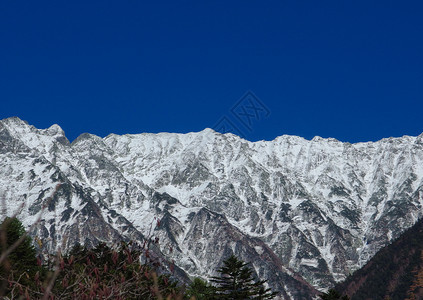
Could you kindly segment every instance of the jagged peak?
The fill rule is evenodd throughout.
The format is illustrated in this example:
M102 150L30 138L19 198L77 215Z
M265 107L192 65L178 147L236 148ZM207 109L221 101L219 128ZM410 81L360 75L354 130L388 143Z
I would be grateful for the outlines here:
M187 146L191 144L198 144L198 142L204 143L208 143L214 141L218 137L223 135L209 128L197 132L179 133L162 132L156 133L150 133L128 134L121 135L115 134L110 134L103 139L108 143L112 141L122 141L125 143L134 143L134 145L141 144L147 145L150 143L157 143L161 145L167 145L177 143L182 145Z
M16 116L11 116L13 117L9 117L2 120L0 122L2 122L10 126L14 125L17 126L29 126L28 122L24 120L23 120Z
M83 141L90 140L101 141L103 144L103 139L100 137L93 134L87 133L83 133L79 135L71 144L73 146L77 144L78 144Z
M229 132L224 134L218 132L211 128L206 128L198 132L178 133L166 132L150 133L146 132L142 133L128 134L121 135L112 133L106 136L104 139L116 138L124 136L133 137L144 136L165 138L177 136L180 138L186 136L222 136L235 138L253 143L266 143L278 141L308 141L308 140L300 136L294 135L281 135L270 141L264 140L253 142L247 140L235 134ZM10 126L26 127L29 129L37 129L37 128L29 124L27 121L23 120L16 116L13 116L0 120L0 122ZM407 140L416 139L416 143L421 143L423 139L423 132L418 137L406 135L400 137L393 137L383 138L377 141L371 142L366 142L350 143L353 144L362 144L382 142L389 142L401 140ZM55 135L66 136L64 131L58 124L54 124L46 129L38 129L50 135ZM319 136L315 136L309 141L315 142L329 142L344 143L333 137L325 138ZM88 134L92 137L99 137L88 133L82 133L75 141L81 137L86 138L85 134Z
M64 145L70 145L70 143L65 134L64 130L57 124L53 124L48 128L39 130L40 133L53 137L58 141Z
M310 141L315 142L333 142L340 143L340 141L334 138L328 137L330 138L325 138L318 136L316 136Z
M45 130L49 133L53 135L62 135L64 136L65 134L63 129L57 124L54 124L52 125L48 128Z
M49 137L66 146L70 144L64 133L62 129L59 125L55 124L46 129L39 129L18 117L9 117L11 118L4 119L0 121L8 130L12 136L19 139L24 140L27 145L31 147L36 146L37 143L42 143L47 142L44 137ZM33 143L36 139L38 142ZM34 136L36 137L34 141Z
M304 138L299 136L293 135L285 135L287 134L276 137L273 141L270 142L306 142L308 141ZM264 142L268 142L266 141L261 141Z
M201 131L200 132L200 133L209 134L220 134L214 130L210 128L206 128Z
M10 117L2 120L0 121L4 123L11 127L16 128L24 128L26 132L26 130L33 131L38 131L42 133L46 133L48 135L52 136L56 135L65 136L65 134L63 130L58 124L54 124L49 127L45 129L38 129L34 126L29 124L27 121L23 120L18 117L14 116L15 117Z
M372 238L373 228L381 227L365 214L374 207L368 199L375 194L373 202L382 207L377 220L389 216L389 206L381 202L389 199L379 189L395 189L408 175L410 183L409 187L418 195L419 182L423 182L422 147L414 145L415 154L410 151L410 157L417 162L412 175L396 166L401 165L409 166L412 160L405 156L406 163L401 161L402 157L400 151L405 143L413 144L415 138L405 137L396 149L386 142L386 155L377 155L379 148L369 144L353 145L329 138L315 137L314 142L294 135L283 135L272 141L249 142L231 133L222 134L208 128L201 131L182 134L174 133L148 133L120 135L110 134L105 139L89 133L82 134L71 144L76 146L65 149L54 147L56 135L64 133L57 124L47 129L39 130L27 125L22 127L5 125L27 144L53 162L54 168L44 166L47 162L32 164L27 155L10 156L19 160L19 165L7 159L8 164L16 170L12 176L4 172L0 187L10 187L18 200L27 201L28 207L37 200L38 186L32 191L26 187L34 182L32 176L46 179L40 185L41 191L48 182L52 172L58 168L71 180L79 185L103 205L103 209L114 209L129 221L122 222L116 216L108 222L117 228L127 227L126 222L133 222L140 232L148 233L148 224L154 217L161 218L167 209L181 223L177 230L173 227L177 244L184 239L193 221L202 222L198 228L213 229L211 225L229 224L244 234L258 238L274 233L276 245L288 242L278 239L286 234L293 238L304 229L312 232L315 228L334 235L333 242L343 241L354 242L356 237L360 248L346 261L342 262L347 267L365 260L373 248L382 245L371 243L361 246L363 228L370 228L368 234ZM303 271L318 285L325 288L332 278L342 278L344 270L330 268L339 266L334 257L343 257L350 254L344 250L349 244L342 243L339 247L329 243L327 248L314 248L312 258L289 262L289 266L297 268L322 266L317 275ZM303 248L288 253L303 255L315 241L304 235L304 243L292 240ZM416 197L407 209L413 214L407 221L413 220L414 215L421 214L413 205L420 199ZM77 197L69 197L73 208L79 212L83 207ZM211 261L193 270L199 274L211 266ZM182 250L196 259L202 257L202 250L195 254L189 250ZM225 248L228 241L222 240L203 240L207 243L221 243ZM345 151L344 146L352 147L361 151ZM161 206L150 205L154 199L161 202ZM9 122L20 124L22 120L12 118ZM20 177L22 166L27 166L25 174ZM263 247L255 243L261 250L252 253L263 253ZM15 149L5 149L5 156ZM327 268L318 262L326 260ZM386 182L379 183L379 178L386 178ZM398 226L405 226L401 219ZM410 194L406 190L404 198ZM390 229L399 227L394 224ZM127 231L121 233L130 236ZM295 299L306 299L299 296Z

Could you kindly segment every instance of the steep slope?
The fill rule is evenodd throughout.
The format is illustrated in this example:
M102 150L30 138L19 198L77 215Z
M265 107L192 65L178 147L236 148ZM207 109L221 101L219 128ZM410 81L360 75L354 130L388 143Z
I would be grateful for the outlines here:
M353 269L367 261L378 249L414 223L421 213L422 198L417 189L422 185L422 136L385 139L376 143L362 143L353 145L330 139L315 138L311 141L289 136L283 136L271 142L251 143L232 135L220 135L208 129L200 133L183 135L162 134L154 135L149 134L118 136L112 135L105 138L106 145L120 154L118 163L126 173L147 183L152 188L172 195L188 207L200 206L225 215L231 223L249 235L261 238L284 262L317 286L325 287L342 278Z
M153 249L160 258L161 253L169 254L168 261L178 254L181 259L177 264L184 267L193 274L208 276L225 257L230 252L241 255L240 251L252 252L259 241L253 242L249 236L239 231L222 216L222 221L215 224L217 232L221 223L225 223L226 236L215 235L214 239L220 241L224 247L212 251L215 258L200 264L198 258L189 256L178 250L191 244L196 226L200 226L201 221L189 222L189 215L195 214L194 220L200 220L205 213L200 207L186 207L176 199L164 193L157 192L139 180L125 174L117 163L118 157L100 138L89 134L82 135L70 145L65 138L62 132L57 125L45 130L39 130L16 118L0 121L0 190L4 203L3 215L11 215L17 212L19 217L28 227L35 222L41 213L41 220L31 233L42 245L44 251L54 251L60 248L65 251L77 243L92 245L102 241L112 244L122 240L135 240L142 243L146 237L160 237L161 250ZM269 278L274 275L278 278L283 278L285 282L271 281L271 286L285 295L299 294L305 299L311 299L317 292L298 275L284 266L274 255L270 249L266 249L266 257L253 257L262 278ZM238 247L229 248L234 232L239 238ZM208 248L213 249L214 240L206 240L209 244ZM272 273L262 267L271 264ZM183 234L187 241L180 240L177 234ZM210 211L206 211L212 218L217 215ZM175 272L182 272L177 266ZM174 247L172 253L168 246ZM212 229L207 223L207 228Z
M350 296L351 300L384 299L398 300L411 299L423 299L423 220L420 220L412 227L405 232L391 244L380 250L367 264L350 276L343 282L337 285L336 289Z
M295 285L303 286L304 291L310 290L299 278L297 274L316 287L324 289L343 279L370 259L378 250L415 223L422 214L423 194L423 136L384 139L377 142L351 144L317 137L310 141L294 136L281 136L273 141L252 143L231 134L220 134L208 129L198 133L180 134L163 133L100 137L84 133L70 145L59 126L55 125L46 130L38 130L15 117L0 121L0 185L11 211L18 208L21 203L27 203L21 213L27 226L34 221L39 210L28 208L50 194L57 183L68 186L70 201L60 196L54 210L46 212L44 219L55 224L53 235L48 224L35 233L44 238L47 249L66 247L75 242L89 243L101 240L110 241L126 238L140 239L150 233L160 236L161 251L191 275L207 277L215 269L229 250L254 264L257 272L270 278L262 266L273 265L272 272L281 272L284 283L271 283L288 295L295 292ZM98 219L95 226L81 217L86 203L90 203ZM74 224L85 224L88 228L81 234L69 234L69 228ZM90 227L106 230L100 234ZM291 285L285 276L297 282ZM161 227L155 227L157 220L161 220Z

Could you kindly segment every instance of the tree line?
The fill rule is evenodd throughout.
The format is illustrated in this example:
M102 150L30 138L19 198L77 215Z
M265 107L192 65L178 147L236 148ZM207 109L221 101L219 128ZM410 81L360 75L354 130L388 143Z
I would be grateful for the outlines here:
M266 282L255 277L252 269L249 264L232 255L223 261L223 266L217 269L217 276L211 277L210 282L199 278L194 278L191 283L187 286L179 282L168 273L159 270L160 263L153 259L149 259L149 252L144 247L132 242L122 242L113 248L101 243L91 249L77 245L65 255L57 254L43 259L39 256L22 224L17 218L5 218L0 227L0 299L79 299L83 300L96 299L141 299L216 300L273 299L279 294L267 287ZM336 291L330 291L321 295L321 299L328 300L349 298L341 298Z
M265 281L254 278L252 269L246 263L234 256L229 257L217 271L219 275L211 279L212 284L196 277L190 285L186 286L171 278L171 274L159 272L159 262L148 258L148 250L135 243L122 242L117 246L112 248L102 243L91 249L77 245L65 255L58 254L50 256L43 260L38 254L21 222L15 217L5 219L0 226L0 298L5 299L142 299L273 299L278 294L265 287Z

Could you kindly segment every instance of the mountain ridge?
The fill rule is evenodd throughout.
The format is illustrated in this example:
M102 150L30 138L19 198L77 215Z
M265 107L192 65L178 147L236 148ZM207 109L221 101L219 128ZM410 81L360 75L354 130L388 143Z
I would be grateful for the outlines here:
M361 141L355 142L343 141L333 137L322 137L317 135L309 139L298 135L287 134L283 134L278 136L271 140L263 140L251 141L245 138L241 137L229 132L223 134L228 136L234 136L247 142L252 143L269 142L273 142L278 139L285 138L296 138L301 139L307 141L315 141L324 140L338 142L345 144L352 144L350 145L359 144L374 143L387 140L406 138L416 138L421 142L423 138L423 132L417 136L404 134L406 135L380 138L380 139L372 141ZM183 133L177 133L164 131L155 133L148 132L134 133L128 133L122 134L110 133L103 137L87 132L84 132L78 135L74 140L76 140L78 137L87 133L104 139L110 136L125 136L148 135L164 135L168 134L173 135L178 135L199 134L205 132L210 132L218 134L222 134L216 131L213 128L207 127L202 130ZM48 127L44 129L38 129L39 130L53 130L61 131L66 138L65 132L61 126L56 123L54 123ZM37 128L33 125L30 125L28 121L21 119L17 116L13 116L1 120L5 121L9 119L15 119L26 124L27 125L37 129ZM71 143L74 141L68 141Z
M172 224L167 231L153 229L161 239L161 251L189 274L203 277L223 260L223 254L231 251L246 261L254 261L263 247L253 241L258 238L277 257L281 265L300 275L308 282L318 288L325 290L361 266L381 248L415 222L421 215L423 200L423 134L416 137L387 138L379 141L352 144L318 137L308 140L299 137L285 135L270 141L249 142L231 134L223 135L207 129L197 133L179 134L168 133L115 135L111 134L103 138L88 134L81 135L71 143L66 143L64 132L54 125L41 131L17 118L0 120L0 144L4 170L0 175L0 185L10 201L18 203L36 203L42 191L41 184L52 187L59 181L51 179L53 174L68 179L71 192L63 205L63 212L70 207L77 213L80 198L86 202L90 198L99 208L98 222L110 225L118 237L142 237L155 219L167 218ZM203 209L226 216L225 225L241 234L240 242L213 254L217 259L202 256L202 249L210 249L209 245L231 244L230 239L219 240L215 233L218 228L201 227L202 235L215 237L190 248L187 243L197 244L191 237L194 233L192 219ZM60 243L69 226L54 216L49 219L57 227L63 227L63 232L52 234L48 224L32 235L48 232L50 238ZM292 285L277 288L286 291L286 300L295 290ZM91 234L89 240L103 240L112 235L111 231L99 239ZM129 224L135 229L131 234L121 230ZM256 264L256 272L266 273L258 267L264 261ZM25 208L20 215L31 216ZM78 188L85 197L77 196ZM37 159L41 160L39 164L32 162ZM37 184L36 178L43 178Z

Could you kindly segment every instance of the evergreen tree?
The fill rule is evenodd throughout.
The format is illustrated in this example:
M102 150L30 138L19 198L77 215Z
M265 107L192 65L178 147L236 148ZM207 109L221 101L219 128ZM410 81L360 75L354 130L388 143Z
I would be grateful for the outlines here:
M186 292L187 297L190 299L193 297L197 300L209 300L216 299L215 291L215 287L212 286L207 282L199 278L194 278L194 279L188 288Z
M277 293L272 293L270 289L267 289L263 286L266 281L260 280L254 281L252 269L247 266L248 264L237 258L237 257L233 255L224 261L224 266L217 270L220 274L220 276L212 277L211 281L217 285L216 290L216 294L219 299L229 299L233 300L250 299L271 299L275 297Z
M36 251L29 236L26 236L26 232L21 222L16 218L11 218L7 217L0 226L0 253L2 255L23 236L25 236L13 251L3 260L0 266L0 276L3 282L3 286L1 289L2 293L8 292L7 291L4 285L5 281L12 279L24 285L29 286L34 284L33 279L37 271L41 270L37 263Z
M29 236L26 236L22 241L9 256L9 259L14 260L16 264L23 266L33 265L37 263L36 255L36 251ZM1 230L5 232L6 238L6 247L10 247L16 242L23 236L27 234L21 222L15 217L13 218L6 218L0 226ZM3 253L3 243L0 243L0 249Z
M339 292L334 289L330 289L327 293L324 293L320 295L321 299L324 300L349 300L349 297L347 296L342 296Z

